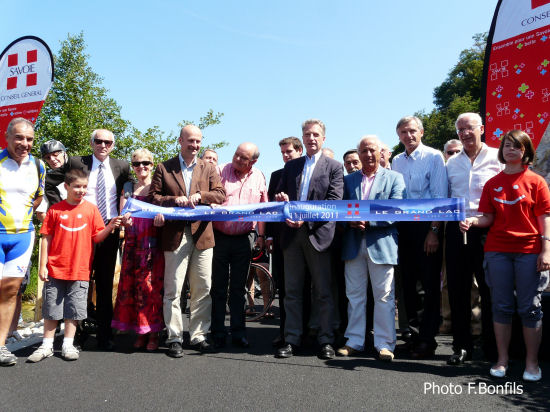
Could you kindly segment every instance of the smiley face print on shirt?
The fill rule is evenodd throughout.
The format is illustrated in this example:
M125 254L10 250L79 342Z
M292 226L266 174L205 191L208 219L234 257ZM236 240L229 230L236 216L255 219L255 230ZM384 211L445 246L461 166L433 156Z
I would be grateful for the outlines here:
M519 191L519 186L515 183L512 187L513 190L518 196L512 200L503 199L495 196L494 200L505 205L513 205L517 203L526 197L526 195L524 194L520 194ZM493 188L494 192L500 193L503 192L503 188L504 187L500 186L497 188Z
M62 214L59 216L60 220L60 227L65 230L70 232L74 232L82 230L87 226L87 223L84 223L79 226L75 226L81 222L83 215L79 213L72 216L74 218L69 219L71 216L67 214ZM61 223L65 222L66 224Z

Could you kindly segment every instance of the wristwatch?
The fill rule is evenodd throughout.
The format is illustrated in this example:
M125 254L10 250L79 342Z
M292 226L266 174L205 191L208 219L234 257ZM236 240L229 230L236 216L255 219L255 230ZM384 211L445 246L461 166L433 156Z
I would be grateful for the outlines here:
M438 234L439 232L439 227L435 226L431 226L430 229L433 233Z

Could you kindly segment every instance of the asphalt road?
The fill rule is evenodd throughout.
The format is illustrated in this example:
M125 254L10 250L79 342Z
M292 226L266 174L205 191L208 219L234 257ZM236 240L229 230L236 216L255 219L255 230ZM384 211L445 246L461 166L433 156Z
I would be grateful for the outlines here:
M305 350L297 356L282 360L274 358L271 340L277 333L276 320L250 323L248 333L252 347L245 351L228 346L223 352L204 356L188 348L181 359L168 358L162 349L156 353L132 352L133 335L118 335L116 339L117 349L113 352L94 351L95 340L90 337L78 362L66 362L60 358L61 339L56 339L56 355L37 364L25 364L25 357L32 353L33 347L22 349L15 353L21 358L15 367L0 368L0 411L117 410L250 410L255 411L292 410L455 410L550 409L550 362L542 362L543 380L538 383L527 384L522 381L523 363L519 361L511 362L508 377L501 381L490 378L488 374L489 364L480 360L478 352L474 356L475 360L462 367L448 367L444 361L451 352L449 336L440 337L436 359L428 361L397 359L389 364L378 361L369 352L362 356L324 361L317 358L314 349Z

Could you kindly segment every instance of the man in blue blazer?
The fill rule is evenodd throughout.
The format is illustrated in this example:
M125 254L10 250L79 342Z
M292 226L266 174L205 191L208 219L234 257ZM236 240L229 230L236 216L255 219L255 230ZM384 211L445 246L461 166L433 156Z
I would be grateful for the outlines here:
M348 311L348 326L344 335L348 340L345 346L337 350L338 354L344 356L352 355L363 350L365 341L367 286L369 277L372 285L374 300L374 345L381 360L393 361L396 338L395 323L394 267L397 263L397 231L392 222L382 221L357 221L347 223L343 237L342 258L345 262L346 294L349 300ZM405 185L402 174L380 167L380 159L381 143L375 135L369 135L362 138L358 146L359 155L363 169L344 177L344 200L401 199L405 198Z
M333 240L335 229L335 222L324 221L308 222L287 220L281 234L281 243L283 248L286 296L284 302L286 312L285 329L285 345L277 351L276 356L285 358L292 356L296 346L300 345L303 331L302 319L303 296L304 282L307 268L311 276L315 298L311 301L319 305L319 318L320 328L317 340L321 346L319 357L323 359L331 359L336 355L332 346L334 338L333 326L334 306L331 288L331 255L328 249ZM302 126L303 142L307 155L287 162L284 167L279 188L281 192L276 195L276 201L315 200L341 200L343 192L343 169L342 164L322 154L322 147L325 140L325 126L322 121L315 119L305 120Z

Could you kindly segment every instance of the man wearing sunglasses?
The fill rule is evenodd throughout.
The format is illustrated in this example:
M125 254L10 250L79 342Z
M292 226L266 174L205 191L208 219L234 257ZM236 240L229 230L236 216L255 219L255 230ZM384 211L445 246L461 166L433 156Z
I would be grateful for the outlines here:
M126 160L114 159L109 156L114 147L114 135L111 131L104 129L97 129L92 132L90 142L93 154L85 156L71 156L63 166L57 169L48 171L46 178L46 195L51 206L60 201L57 185L63 182L66 171L76 168L85 171L89 176L86 199L97 206L105 223L119 215L120 197L124 183L128 181L130 170L129 164ZM98 348L105 350L113 349L111 323L113 314L112 299L113 280L119 241L119 229L115 229L103 242L96 245L93 263L93 276L96 286L96 318L98 326L97 336Z

